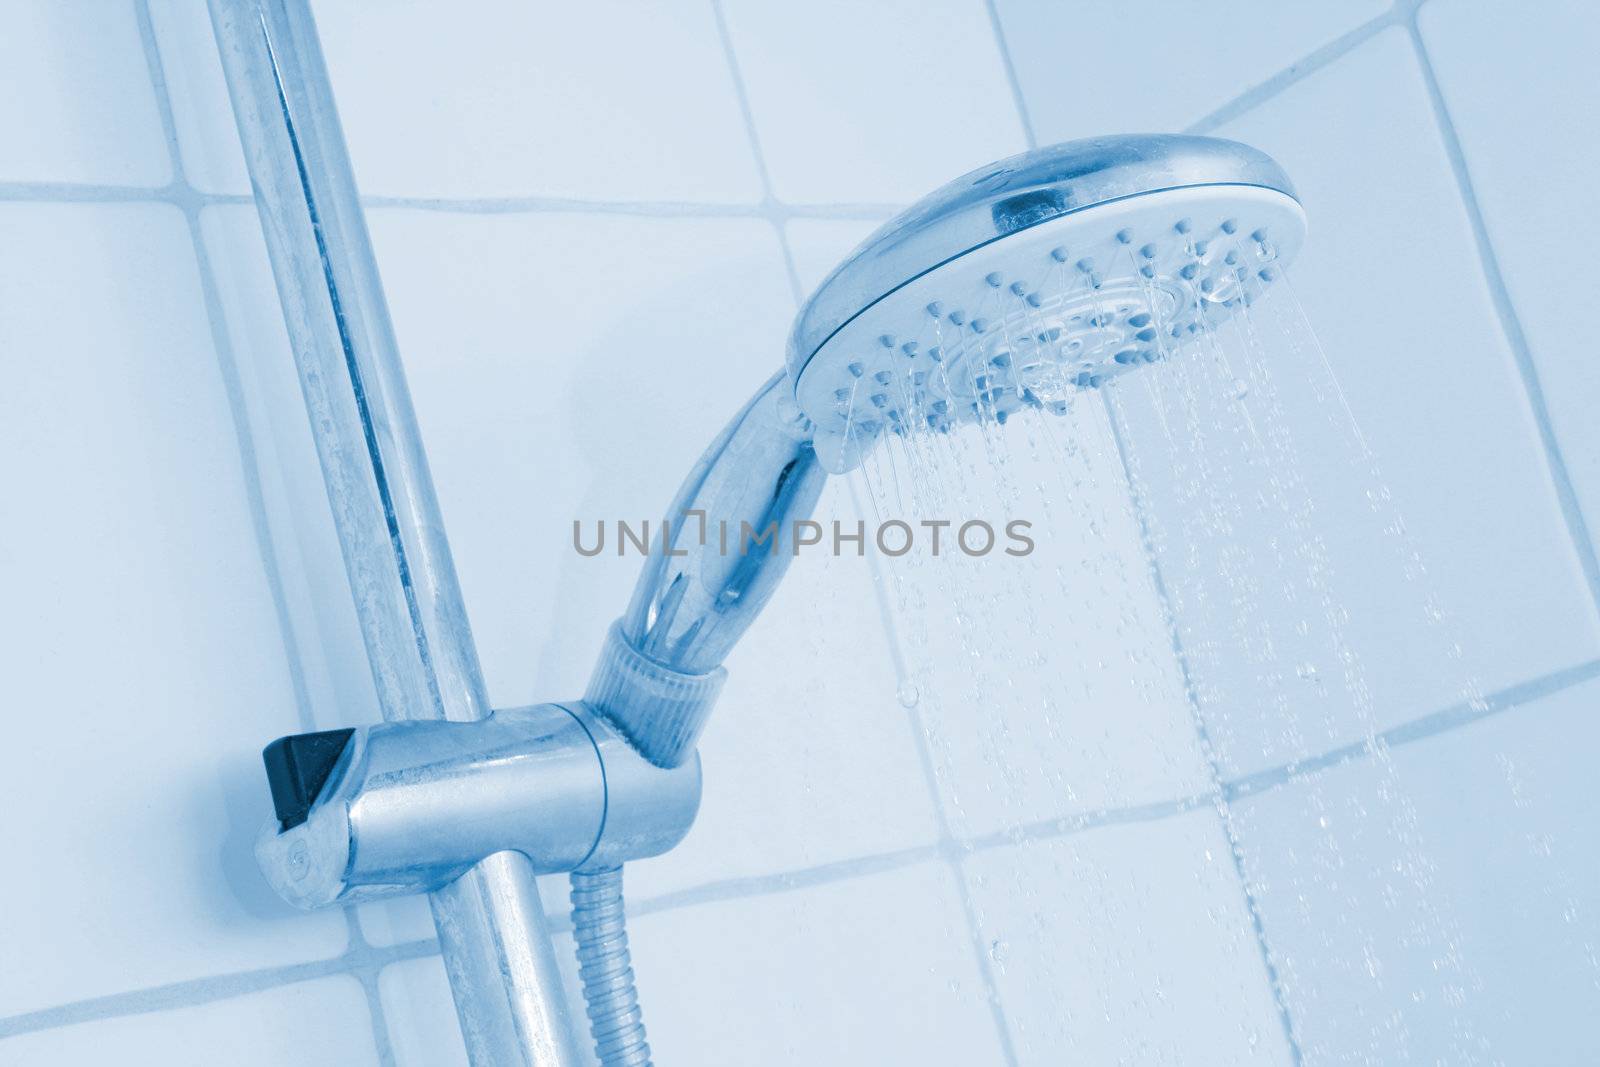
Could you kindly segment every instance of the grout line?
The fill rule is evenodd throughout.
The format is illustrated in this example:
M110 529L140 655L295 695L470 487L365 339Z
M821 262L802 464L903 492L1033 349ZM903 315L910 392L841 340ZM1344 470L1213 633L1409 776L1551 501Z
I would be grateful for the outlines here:
M198 1006L320 978L349 973L360 961L348 953L329 959L171 983L150 988L92 998L0 1019L0 1040L29 1033L107 1019ZM439 954L436 938L367 950L366 961L374 967Z
M665 201L621 201L552 197L500 197L458 198L374 195L360 198L364 209L400 209L461 214L566 214L617 215L662 218L758 218L884 221L896 214L905 205L875 202L790 204L775 200L764 203ZM204 192L187 185L176 192L173 185L152 187L97 184L35 182L0 182L0 202L90 203L163 202L193 201L201 206L255 204L252 194Z
M996 0L985 0L985 6L1013 100L1028 149L1038 148L1038 140L1020 80L998 10Z
M1350 30L1315 50L1268 79L1252 87L1188 126L1183 132L1194 134L1207 134L1251 111L1281 93L1286 89L1332 63L1390 26L1402 24L1403 16L1395 9L1391 9Z
M137 27L147 75L150 80L171 172L170 181L164 188L148 191L164 198L178 201L189 191L163 62L157 42L148 0L137 0L134 6Z
M1194 731L1213 786L1213 807L1226 841L1231 862L1292 1063L1298 1067L1305 1061L1274 955L1269 944L1257 899L1246 871L1242 844L1229 805L1229 792L1191 672L1189 658L1180 634L1177 613L1155 550L1143 500L1138 491L1110 392L1101 392L1110 431L1138 524L1140 543L1148 565L1156 597L1167 622L1171 651L1177 664Z
M352 959L352 972L361 984L368 1008L371 1028L380 1067L396 1067L396 1061L379 985L379 977L383 964L364 935L355 906L348 906L343 909L349 944L348 954Z
M1551 417L1540 377L1519 315L1512 300L1492 242L1461 143L1413 11L1405 23L1439 131L1478 252L1485 284L1526 394L1529 411L1538 431L1552 486L1595 608L1600 613L1600 562L1593 533L1586 520Z
M636 910L641 915L670 911L710 903L752 898L811 888L900 869L940 858L945 851L944 845L933 844L842 860L768 876L754 876L724 879L643 899Z
M148 187L74 183L28 182L2 182L0 186L0 202L90 203L107 202L111 203L171 201L170 186Z
M109 1018L193 1006L367 967L377 971L390 964L439 954L437 938L387 946L355 946L332 959L199 979L80 1001L0 1019L0 1038ZM949 848L943 843L856 858L776 874L723 880L642 899L636 914L662 913L696 905L797 891L893 870L937 858ZM1477 722L1503 715L1600 678L1600 660L1593 660L1510 686L1488 695L1477 708L1462 702L1401 723L1377 734L1377 747L1400 748L1446 735ZM1198 794L1145 804L1069 815L959 841L955 847L980 852L1028 842L1047 841L1107 827L1161 821L1217 802L1215 794ZM1228 800L1258 797L1337 767L1372 757L1375 746L1365 739L1314 756L1225 780L1223 793ZM563 914L550 916L553 928L571 929Z
M885 570L885 566L874 544L864 555L866 567L881 625L884 630L897 686L916 686L917 681L908 665L900 629L886 590L890 579ZM854 470L843 476L853 514L864 517L867 513L862 504ZM913 730L922 730L920 709L914 708L908 717ZM936 807L941 804L940 794L933 788L931 795Z
M975 853L1028 843L1046 841L1100 828L1156 822L1188 813L1208 805L1214 805L1219 794L1213 791L1178 798L1122 807L1099 809L1023 824L966 840L961 845Z
M946 857L952 852L980 853L1020 844L1048 840L1102 827L1156 822L1215 803L1218 794L1214 792L1126 807L1101 809L1039 821L965 839L949 837L932 844L850 858L774 874L728 878L642 899L636 907L630 905L630 914L647 915L710 903L746 899L792 892L897 870ZM558 923L559 916L551 916L552 923Z
M260 478L259 462L238 362L230 340L216 280L200 224L201 197L188 184L177 133L171 96L147 0L139 0L135 7L137 25L172 171L172 179L162 198L180 209L188 231L212 346L230 412L240 464L240 473L263 574L273 606L299 721L305 730L317 729L276 552L276 548Z
M454 198L419 196L367 195L360 198L363 207L371 209L404 209L448 213L479 214L566 213L612 214L660 217L766 217L766 211L760 203L749 204L676 201L605 201L558 197L532 197Z
M0 1038L7 1038L38 1031L104 1019L189 1007L346 972L348 963L342 958L183 982L74 1002L49 1009L12 1016L0 1021Z
M763 192L759 214L769 220L775 231L791 288L798 302L804 298L803 289L787 234L783 210L776 196L738 57L720 0L708 0L733 87L749 146Z
M262 485L260 460L251 426L243 376L228 331L209 248L205 244L199 206L187 205L182 209L192 244L211 338L228 400L241 463L241 473L268 590L272 600L301 729L308 732L320 729L306 678L304 659L280 568L277 546Z
M1570 689L1600 677L1600 660L1591 660L1495 692L1476 704L1471 701L1460 702L1378 732L1373 740L1364 738L1305 759L1261 770L1224 782L1225 796L1230 799L1256 795L1345 764L1361 760L1371 755L1375 747L1392 749L1409 745L1450 733L1463 727Z
M777 208L785 219L807 219L885 221L897 215L907 205L869 202L853 203L835 203L793 204L782 202L775 202Z
M791 205L772 199L769 191L768 198L760 202L746 203L658 201L595 200L555 197L456 198L372 195L362 197L362 205L369 209L399 209L466 214L521 214L532 213L616 215L661 218L776 218L781 221L791 218L804 218L880 220L889 218L899 209L899 205L875 203L846 203Z
M939 841L935 851L945 858L955 882L972 949L990 1008L1002 1057L1008 1067L1017 1067L1019 1060L993 968L993 958L984 943L980 920L964 867L965 851L953 832L920 705L905 708L915 750L939 829ZM900 633L886 591L887 576L876 551L869 551L866 558L880 619L891 654L898 685L914 683L909 676ZM855 479L847 476L846 482L854 512L863 514Z

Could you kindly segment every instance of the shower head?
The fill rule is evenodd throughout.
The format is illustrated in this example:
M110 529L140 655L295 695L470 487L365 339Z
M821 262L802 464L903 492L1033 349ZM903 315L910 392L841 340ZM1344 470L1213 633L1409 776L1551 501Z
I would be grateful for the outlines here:
M1305 220L1285 174L1268 156L1232 141L1186 136L1127 136L1070 142L1003 160L943 187L878 230L820 285L796 318L785 370L769 380L704 454L679 491L624 616L612 630L586 699L654 763L673 768L689 757L720 685L724 658L766 604L800 545L800 526L813 512L827 475L853 469L883 432L945 431L965 422L1003 419L1023 406L1064 412L1073 394L1171 354L1188 336L1251 302L1299 248ZM706 533L731 530L735 545ZM764 532L755 549L747 535Z
M1074 393L1165 357L1193 333L1253 301L1300 248L1305 219L1286 174L1267 155L1237 142L1198 136L1144 135L1075 140L1015 156L964 175L923 199L876 231L819 286L796 318L786 357L798 407L815 426L814 445L825 467L836 474L856 465L880 433L943 430L988 416L1000 421L1024 406L1064 411Z

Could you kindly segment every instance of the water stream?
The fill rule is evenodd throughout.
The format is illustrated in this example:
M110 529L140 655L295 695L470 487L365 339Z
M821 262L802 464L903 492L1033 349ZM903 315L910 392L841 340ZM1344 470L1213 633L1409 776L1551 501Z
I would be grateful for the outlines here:
M1329 1062L1325 1017L1335 1012L1363 1063L1497 1063L1472 1020L1481 985L1393 753L1389 733L1420 710L1455 701L1487 710L1472 658L1287 279L1253 307L1171 337L1160 300L1145 292L1160 359L1087 389L1071 369L1083 348L1067 349L1045 310L1006 316L985 339L940 338L952 395L971 395L978 419L952 429L914 409L915 382L898 383L905 419L852 478L870 524L901 520L914 535L909 551L876 553L903 659L899 698L924 729L949 827L1005 1003L1040 1003L1009 1021L1022 1062L1189 1063L1169 1034L1215 1045L1222 1062ZM1032 551L972 553L956 532L973 519L1000 531L1025 520ZM997 385L1029 401L1008 417L985 402ZM1515 768L1506 767L1507 804L1515 801ZM1530 841L1530 862L1551 844ZM1065 274L1055 285L1094 284ZM1325 1002L1335 988L1351 1002Z

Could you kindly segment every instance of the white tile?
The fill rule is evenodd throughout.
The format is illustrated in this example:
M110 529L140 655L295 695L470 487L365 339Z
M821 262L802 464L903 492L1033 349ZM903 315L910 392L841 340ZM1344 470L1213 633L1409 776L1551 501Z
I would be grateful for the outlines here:
M905 0L867 5L838 0L797 5L777 5L735 0L724 7L777 198L790 202L910 202L966 172L1027 147L994 35L982 0L947 0L933 5Z
M1025 0L998 0L997 9L1039 143L1115 133L1176 132L1292 65L1337 36L1386 11L1386 0L1346 0L1340 3L1284 5L1273 0L1248 0L1221 5L1192 4L1181 0L1159 0L1134 7L1111 0L1089 0L1068 5Z
M123 1016L0 1040L0 1058L10 1067L67 1067L113 1061L126 1067L203 1067L224 1062L232 1067L279 1067L290 1062L300 1067L355 1067L379 1064L368 1009L361 986L353 977L340 975L207 1003Z
M607 628L624 611L642 561L634 556L581 557L572 546L573 521L657 519L701 452L780 362L793 303L772 229L761 222L552 215L462 216L387 210L373 213L374 235L396 327L490 692L497 707L580 695Z
M368 902L358 906L357 911L363 936L368 943L377 946L389 946L435 938L437 934L427 896L420 894Z
M1275 954L1308 1063L1430 1062L1589 1063L1600 1057L1600 1037L1575 1021L1592 1017L1600 997L1600 866L1592 840L1600 811L1587 755L1600 741L1600 686L1590 682L1449 733L1394 750L1392 773L1372 761L1357 762L1234 805L1269 942Z
M1288 1062L1289 1050L1238 879L1215 810L1206 808L1152 823L1124 825L977 854L965 863L1020 1064L1092 1063L1277 1064Z
M6 33L0 35L0 65L12 90L0 96L0 181L95 183L159 186L170 178L168 154L132 3L63 4L42 0L13 0L5 6Z
M201 214L201 227L234 361L237 365L266 523L270 536L294 655L316 727L326 729L379 721L381 715L327 494L256 210L251 204L208 207Z
M1600 240L1600 223L1587 206L1591 193L1588 177L1600 163L1600 149L1591 135L1600 95L1593 78L1582 76L1600 45L1600 8L1576 3L1553 4L1531 11L1511 4L1428 3L1420 14L1420 24L1465 155L1495 253L1531 349L1558 440L1591 534L1600 537L1600 443L1600 366L1592 357L1593 347L1578 326L1583 309L1594 305L1596 292L1588 253Z
M468 1060L455 1009L449 980L441 957L434 955L391 964L379 973L379 990L397 1067L466 1067Z
M706 1065L920 1063L983 1064L999 1063L998 1041L948 866L934 863L814 888L680 909L630 921L630 942L650 1044L658 1062Z
M1296 759L1459 700L1473 678L1489 691L1596 657L1600 635L1515 370L1490 307L1463 212L1404 33L1392 29L1221 131L1271 152L1292 176L1311 221L1305 248L1292 269L1294 288L1328 357L1326 366L1282 289L1251 315L1282 408L1275 413L1263 390L1235 405L1212 359L1199 359L1119 390L1135 413L1130 440L1150 487L1150 512L1166 532L1162 566L1179 611L1221 759L1230 774ZM1149 410L1147 388L1165 394L1174 432L1169 445ZM1292 440L1286 454L1253 442L1239 412L1247 412L1266 442L1280 429ZM1182 405L1194 398L1202 420L1221 419L1201 440L1182 421ZM1356 446L1344 403L1376 456L1378 476ZM1219 503L1238 509L1224 525L1205 517ZM1311 508L1297 530L1288 519L1304 503ZM1321 554L1326 560L1326 581L1313 581ZM1430 620L1430 594L1444 618Z
M207 5L180 0L149 0L150 15L170 96L176 134L187 181L202 192L249 195L251 188Z
M751 202L762 190L709 4L670 7L614 1L538 7L509 0L483 0L444 8L419 1L386 4L378 18L365 3L325 0L314 5L320 36L361 191L366 194L441 197L549 196L597 199Z
M35 711L15 718L15 749L26 753L1 785L14 854L61 877L5 879L0 910L31 919L10 933L9 953L32 963L0 972L0 1015L177 980L336 955L346 939L339 914L297 914L277 900L259 876L250 850L254 834L271 810L258 752L266 741L299 728L294 691L241 477L237 438L206 324L188 236L180 214L163 206L7 206L0 224L7 234L0 335L15 358L0 400L0 426L8 468L3 520L10 549L0 560L8 602L3 642L13 706Z

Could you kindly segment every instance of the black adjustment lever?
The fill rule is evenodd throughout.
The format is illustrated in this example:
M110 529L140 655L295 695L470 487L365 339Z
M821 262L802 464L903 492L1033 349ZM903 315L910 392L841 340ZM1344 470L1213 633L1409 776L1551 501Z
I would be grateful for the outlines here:
M276 815L282 832L305 823L312 807L342 756L355 731L351 728L284 736L265 747L262 754Z

